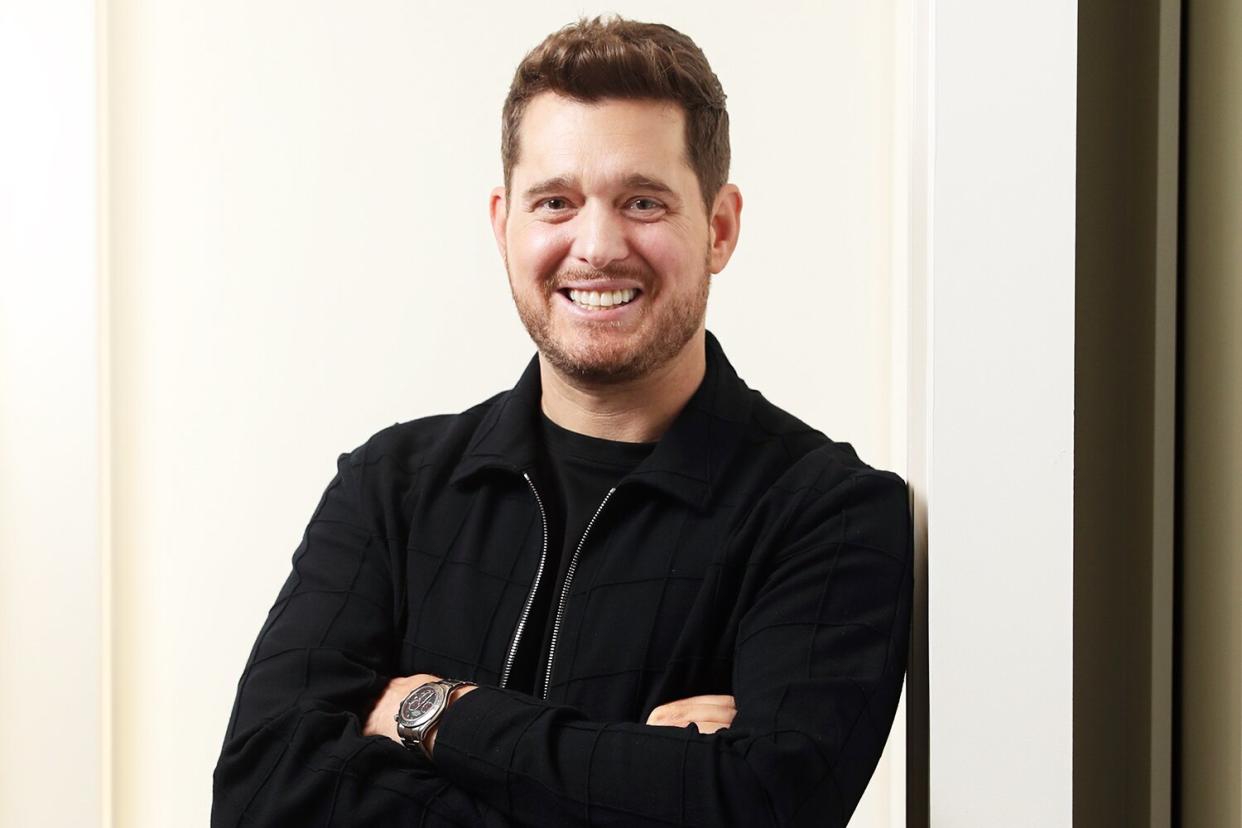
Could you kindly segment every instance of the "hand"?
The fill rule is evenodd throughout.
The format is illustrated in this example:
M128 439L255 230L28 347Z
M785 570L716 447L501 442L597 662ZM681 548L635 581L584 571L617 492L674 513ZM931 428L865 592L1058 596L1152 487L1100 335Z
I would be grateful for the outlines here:
M378 735L385 736L404 746L398 733L395 717L402 701L417 687L428 682L440 680L440 677L429 674L417 674L409 676L392 678L376 702L364 726L363 735L367 736ZM477 688L471 686L454 688L449 698L450 705L466 693ZM429 753L434 751L435 736L438 726L434 726L427 735L427 747Z
M695 723L700 733L711 733L730 726L736 714L735 700L732 695L699 695L666 703L655 708L648 718L646 724L682 727Z

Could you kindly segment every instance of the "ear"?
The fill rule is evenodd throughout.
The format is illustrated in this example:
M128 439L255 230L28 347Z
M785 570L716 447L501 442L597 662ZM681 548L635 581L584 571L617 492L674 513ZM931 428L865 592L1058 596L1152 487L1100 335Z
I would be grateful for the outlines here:
M489 212L491 224L498 248L503 260L507 262L507 235L506 231L508 206L505 197L505 189L502 185L492 189L489 198Z
M709 270L713 275L722 271L728 262L736 246L740 229L740 217L742 206L742 199L739 188L733 184L724 184L718 193L714 201L712 213L709 217Z

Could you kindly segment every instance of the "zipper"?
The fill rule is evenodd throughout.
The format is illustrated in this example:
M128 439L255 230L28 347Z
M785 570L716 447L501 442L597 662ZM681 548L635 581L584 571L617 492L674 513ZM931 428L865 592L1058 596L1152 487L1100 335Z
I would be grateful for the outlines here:
M617 488L612 486L606 494L590 520L580 539L567 569L559 600L550 642L542 693L541 697L546 700L549 691L554 659L560 628L564 613L567 597L579 557L587 537L605 506Z
M548 549L548 525L546 513L541 498L528 473L523 472L523 476L534 495L541 516L543 531L543 541L541 557L534 581L527 597L518 621L505 662L499 684L499 688L505 688L509 679L516 655L545 566Z

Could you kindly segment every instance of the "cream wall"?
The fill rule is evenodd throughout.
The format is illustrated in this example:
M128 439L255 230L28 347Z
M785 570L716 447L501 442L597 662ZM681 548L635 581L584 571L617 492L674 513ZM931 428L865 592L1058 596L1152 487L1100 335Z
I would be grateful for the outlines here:
M105 793L101 778L101 595L99 373L96 177L97 169L95 14L90 4L50 1L34 4L0 3L0 266L0 735L0 826L89 825L96 821Z
M526 49L586 8L570 3L526 5L261 3L117 2L108 5L112 429L115 825L158 826L205 820L211 777L240 670L337 456L394 421L463 408L514 382L533 350L515 315L486 219L486 193L499 180L499 109L514 67ZM680 4L626 3L612 8L637 19L661 19L687 32L704 48L729 94L734 156L732 175L746 198L740 248L714 286L709 321L745 380L836 439L851 441L871 464L902 469L892 446L892 359L894 135L898 33L894 5L846 2L789 4L735 17L710 2ZM854 821L855 826L901 825L885 764Z

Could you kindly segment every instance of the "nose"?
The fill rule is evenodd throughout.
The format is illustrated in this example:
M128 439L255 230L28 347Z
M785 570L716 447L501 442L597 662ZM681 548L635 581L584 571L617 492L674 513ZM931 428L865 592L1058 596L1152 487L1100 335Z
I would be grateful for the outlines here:
M596 270L602 270L612 262L623 259L628 255L628 245L625 235L625 220L616 214L610 205L590 201L579 213L575 221L575 235L570 255Z

